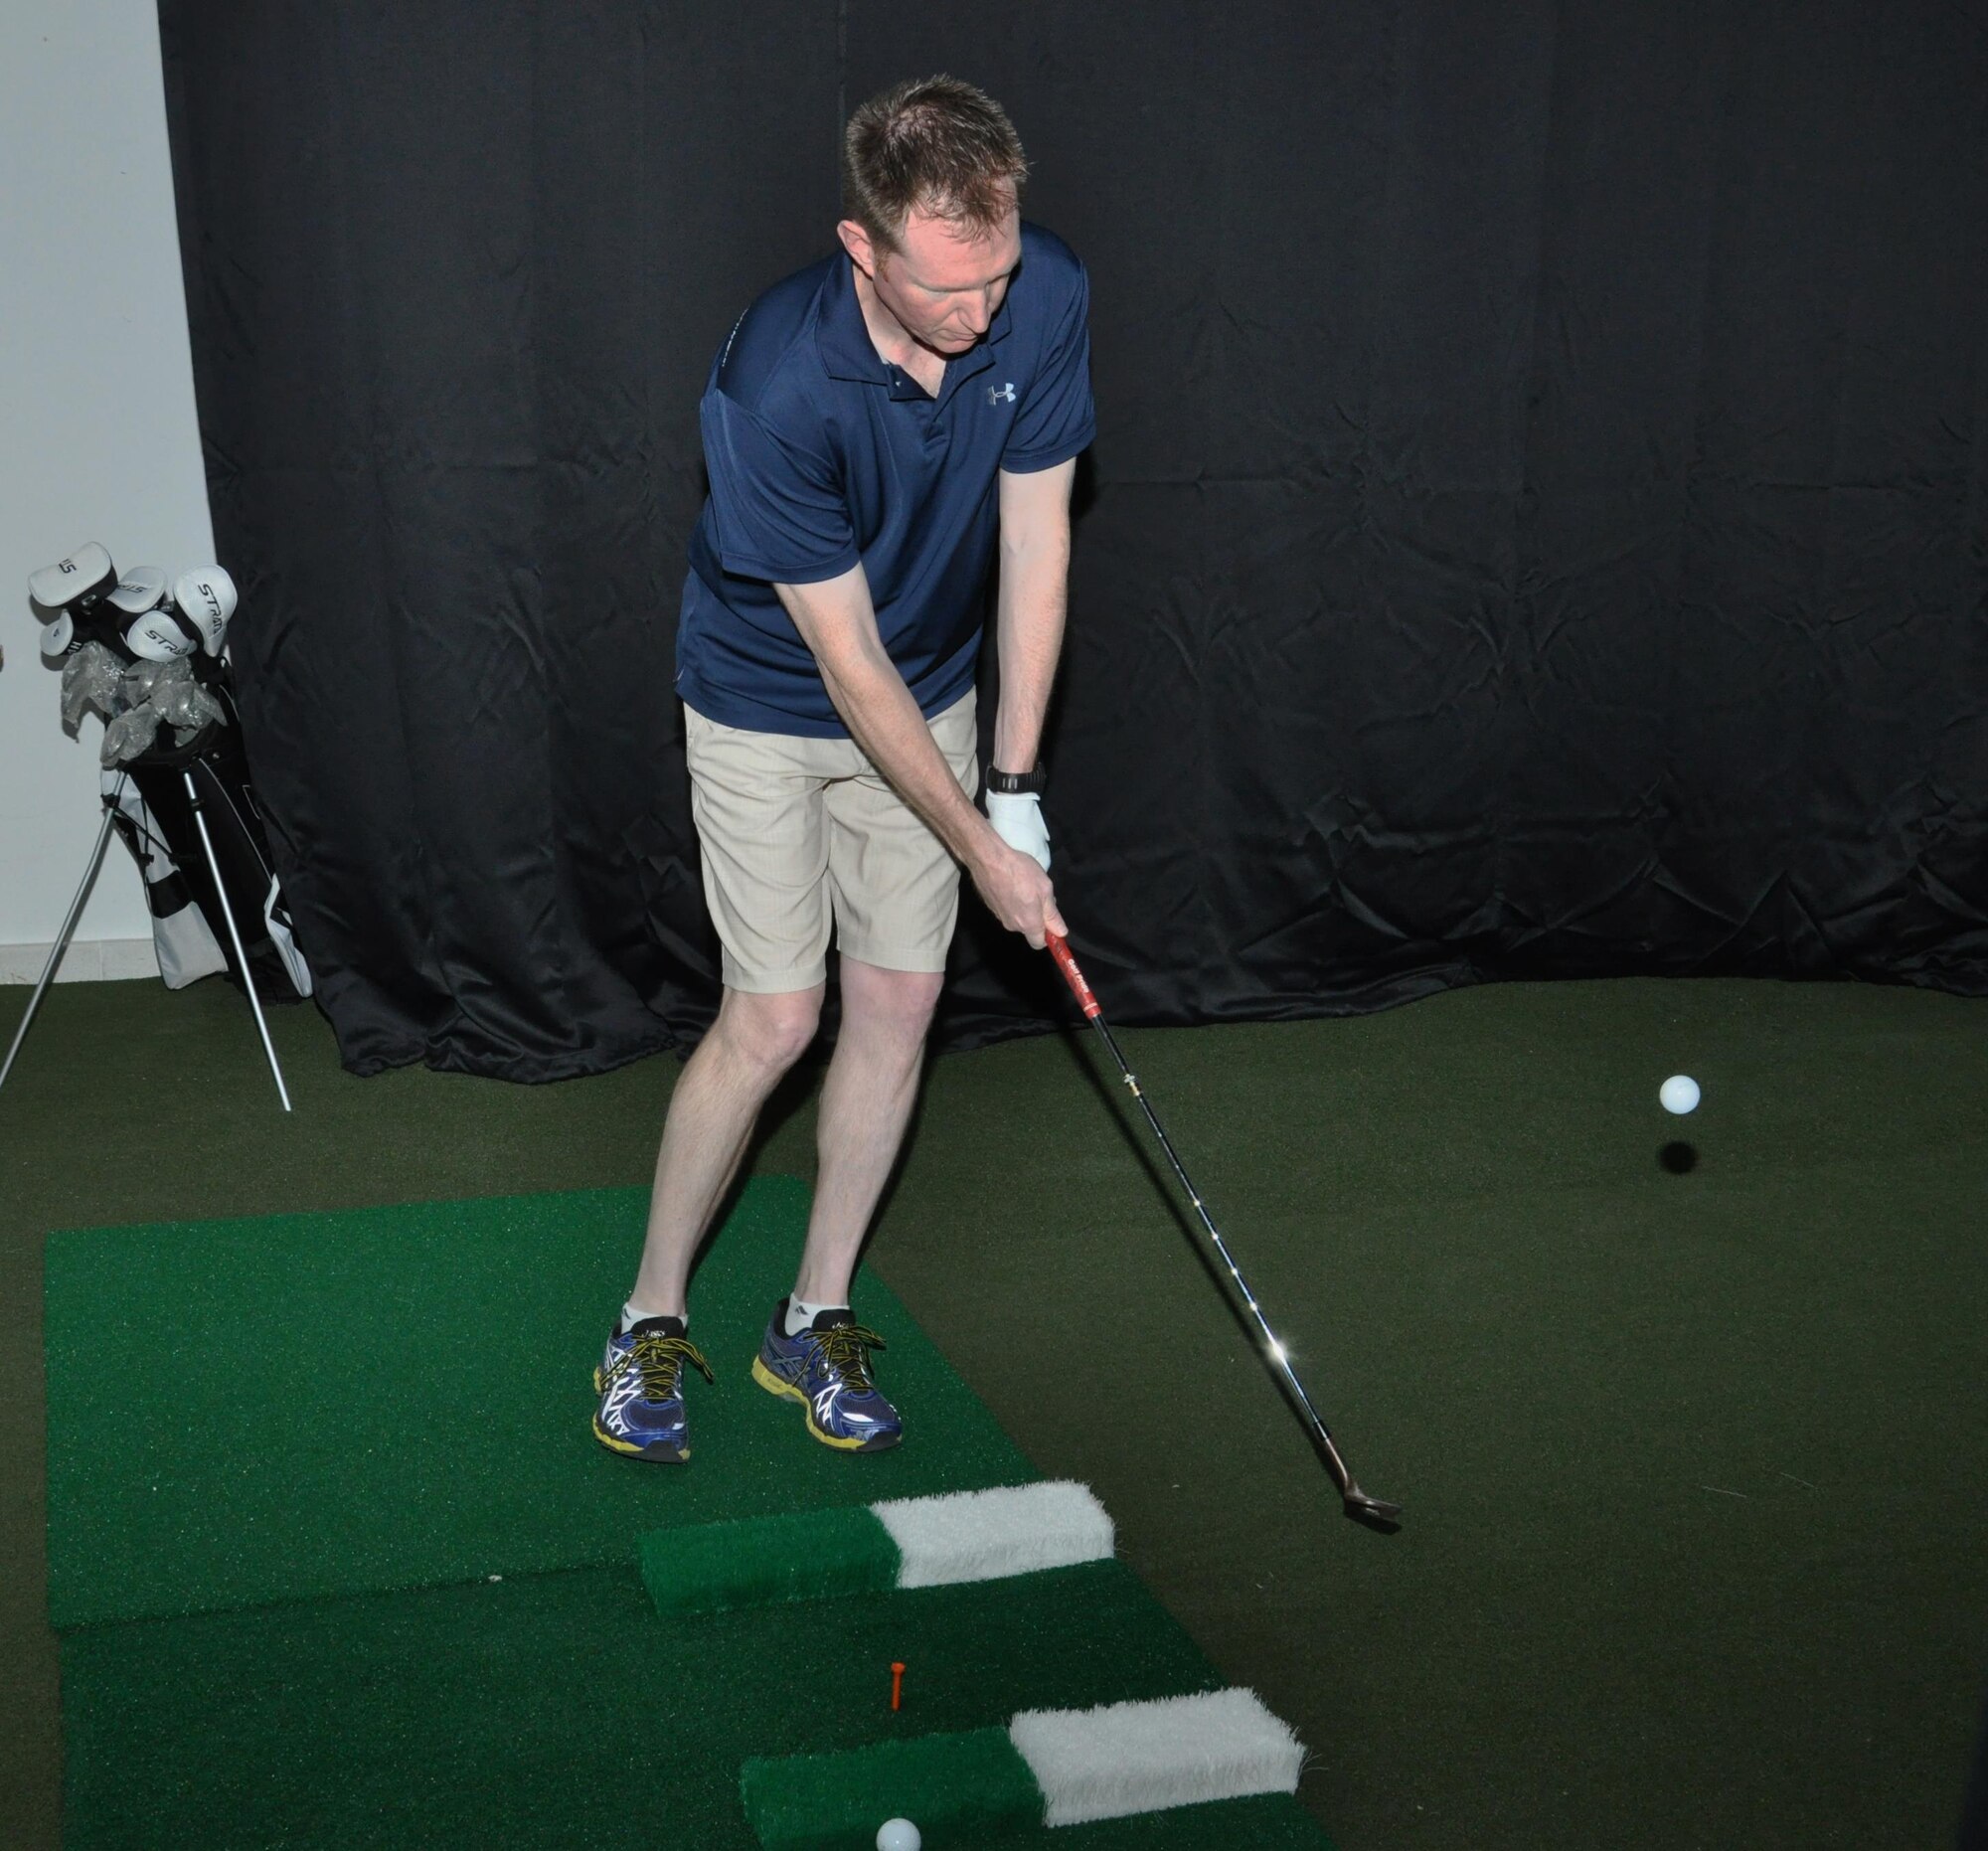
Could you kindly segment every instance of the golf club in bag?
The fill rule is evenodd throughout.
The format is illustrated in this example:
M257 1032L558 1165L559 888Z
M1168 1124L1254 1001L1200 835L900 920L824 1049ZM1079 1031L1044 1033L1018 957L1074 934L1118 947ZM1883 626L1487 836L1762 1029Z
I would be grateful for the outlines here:
M223 969L237 988L247 988L224 919L213 871L218 866L255 989L271 1001L297 1000L312 994L311 974L297 946L273 864L264 822L249 779L231 686L224 676L206 684L229 712L229 725L210 728L183 747L158 744L122 768L132 788L117 806L116 828L144 872L162 972L170 988ZM211 866L200 835L203 819L214 850ZM200 958L198 935L204 926L211 952ZM170 953L181 974L167 969ZM107 794L115 774L104 774Z
M286 1001L310 995L313 988L273 867L267 830L250 784L225 642L238 595L232 578L219 566L196 568L171 581L157 568L139 567L119 575L105 547L91 543L30 576L30 594L43 625L42 655L63 668L63 722L73 739L87 713L102 719L102 821L83 877L0 1069L3 1086L79 922L112 831L126 843L143 877L161 977L173 989L224 971L247 996L283 1110L291 1103L262 1011L262 994Z
M127 771L120 768L103 770L99 787L107 824L124 843L141 871L152 927L153 946L163 981L168 989L182 989L203 977L228 970L227 959L140 791Z
M1138 1102L1202 1226L1231 1276L1262 1338L1265 1351L1303 1415L1343 1500L1346 1515L1368 1523L1391 1528L1400 1524L1402 1507L1371 1496L1360 1488L1292 1366L1285 1347L1272 1328L1192 1182L1172 1142L1123 1056L1065 937L1051 933L1047 944L1085 1018L1101 1037L1128 1090Z

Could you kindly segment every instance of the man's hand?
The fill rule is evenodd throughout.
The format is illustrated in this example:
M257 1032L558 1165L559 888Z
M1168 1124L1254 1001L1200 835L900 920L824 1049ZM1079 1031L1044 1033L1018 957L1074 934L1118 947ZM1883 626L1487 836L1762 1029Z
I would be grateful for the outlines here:
M1053 886L1044 870L1031 858L991 836L984 848L965 864L984 903L1002 926L1021 933L1035 950L1045 948L1048 932L1068 936L1067 928L1056 905Z
M864 573L860 564L836 580L803 587L775 586L775 590L820 667L826 689L857 744L898 792L934 831L971 876L984 901L1004 927L1023 933L1035 949L1045 948L1047 931L1066 932L1047 874L1031 857L1008 847L962 789L934 742L928 726L881 642Z
M1032 792L1006 792L989 790L985 797L987 818L1007 846L1032 857L1046 873L1051 865L1050 843L1039 794Z

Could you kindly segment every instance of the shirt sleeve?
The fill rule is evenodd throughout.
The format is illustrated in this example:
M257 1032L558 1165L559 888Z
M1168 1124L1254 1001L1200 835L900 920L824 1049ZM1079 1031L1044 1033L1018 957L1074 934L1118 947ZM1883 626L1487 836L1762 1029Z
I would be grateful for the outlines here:
M1090 380L1087 276L1079 266L1070 304L1047 345L1043 362L1013 422L1000 467L1017 474L1044 470L1072 458L1091 442L1096 428Z
M714 387L706 393L699 414L709 484L710 535L722 569L729 574L773 583L805 585L839 577L861 559L835 461L822 450L784 434Z

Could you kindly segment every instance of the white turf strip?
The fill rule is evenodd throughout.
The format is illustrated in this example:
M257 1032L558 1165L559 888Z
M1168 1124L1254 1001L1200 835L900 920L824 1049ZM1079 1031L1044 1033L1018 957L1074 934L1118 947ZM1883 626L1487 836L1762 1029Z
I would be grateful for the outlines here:
M1112 1556L1115 1532L1110 1518L1088 1487L1075 1481L1044 1481L1025 1485L879 1502L870 1507L898 1546L902 1559L897 1586L910 1589L982 1581L1071 1566Z
M1105 1706L1085 1711L1029 1711L1011 1719L1010 1739L1033 1772L1046 1798L1045 1825L1064 1826L1215 1800L1273 1792L1295 1793L1304 1751L1293 1733L1247 1689L1234 1688L1211 1693Z

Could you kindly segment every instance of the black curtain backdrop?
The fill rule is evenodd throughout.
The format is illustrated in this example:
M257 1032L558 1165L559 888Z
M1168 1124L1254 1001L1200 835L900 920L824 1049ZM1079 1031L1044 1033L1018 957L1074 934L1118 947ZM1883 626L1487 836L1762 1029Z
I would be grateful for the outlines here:
M1036 163L1029 207L1090 265L1099 437L1082 467L1070 642L1051 746L1058 887L1092 981L1124 1021L1236 1020L1367 1009L1479 979L1636 972L1852 976L1988 990L1988 14L1931 0L1556 4L1543 0L952 8L886 0L769 0L738 9L620 0L161 0L167 87L203 431L220 553L245 592L235 634L248 744L298 923L351 1068L416 1062L531 1081L595 1070L697 1035L716 996L670 673L686 539L702 493L695 405L712 352L757 289L831 248L842 110L897 77L950 69L1005 100ZM1059 1019L1055 974L967 906L943 1020L953 1046Z

